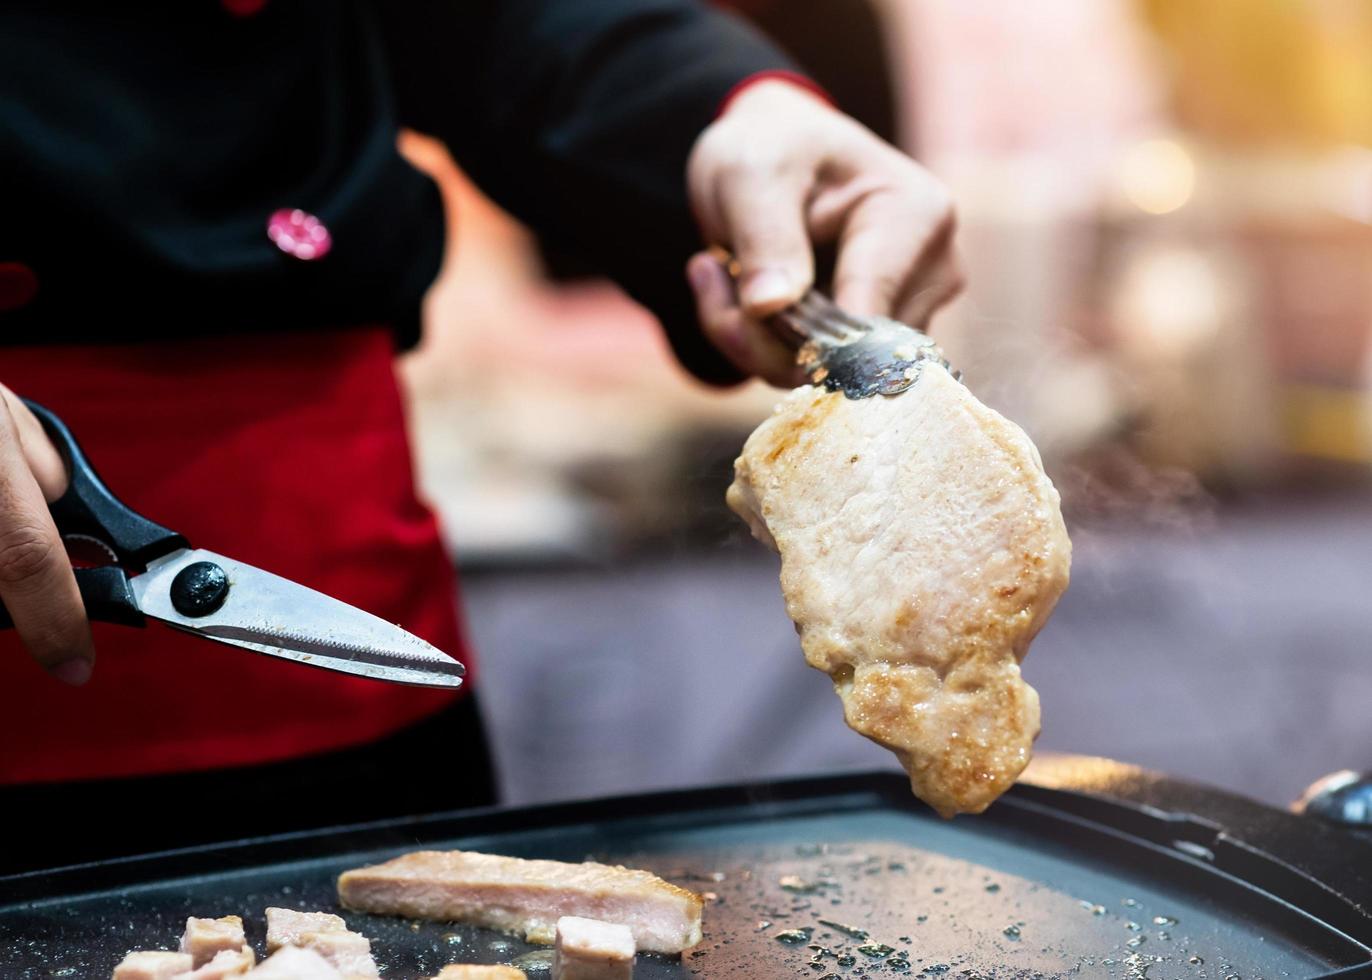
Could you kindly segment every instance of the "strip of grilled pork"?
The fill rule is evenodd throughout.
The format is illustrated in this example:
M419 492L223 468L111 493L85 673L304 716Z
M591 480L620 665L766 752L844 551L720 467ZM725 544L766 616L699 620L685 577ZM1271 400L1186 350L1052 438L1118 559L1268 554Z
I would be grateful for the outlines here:
M546 944L554 942L556 921L564 915L581 916L628 925L639 950L677 954L701 941L701 897L647 872L589 862L577 864L546 860L531 860L463 851L422 851L404 855L382 864L345 872L338 881L339 900L345 907L367 912L439 921L461 921L524 935L528 941Z

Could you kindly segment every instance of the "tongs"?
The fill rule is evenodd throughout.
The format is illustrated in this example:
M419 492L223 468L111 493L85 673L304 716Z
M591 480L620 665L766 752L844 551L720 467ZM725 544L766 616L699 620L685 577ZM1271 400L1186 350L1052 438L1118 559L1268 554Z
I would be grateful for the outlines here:
M858 316L848 313L818 291L811 289L795 304L769 317L766 322L774 334L796 350L796 362L811 382L856 400L878 395L895 396L915 385L925 364L935 362L960 379L960 372L954 372L938 346L926 333L898 321L880 316Z
M142 627L147 616L196 636L309 665L385 681L433 687L458 688L466 671L462 664L402 628L317 591L223 555L191 547L183 536L159 525L121 503L103 483L65 424L52 411L25 399L62 456L69 475L68 489L48 508L69 550L91 544L110 563L73 569L85 609L92 620ZM14 625L0 605L0 628Z

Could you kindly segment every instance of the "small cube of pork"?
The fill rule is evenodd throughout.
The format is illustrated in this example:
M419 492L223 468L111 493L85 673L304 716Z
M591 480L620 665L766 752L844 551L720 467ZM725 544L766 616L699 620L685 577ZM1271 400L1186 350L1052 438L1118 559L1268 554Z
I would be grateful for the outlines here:
M361 977L374 978L379 977L379 972L370 951L370 941L366 936L350 931L328 931L326 932L304 933L299 936L295 945L317 952L342 973L351 977Z
M269 955L281 947L299 945L299 938L307 933L346 932L347 926L343 919L337 915L321 912L303 912L284 908L268 907L266 911L267 929L266 941Z
M243 921L239 916L231 915L218 918L208 918L192 917L188 918L185 932L181 940L180 951L192 955L193 967L197 968L209 962L219 953L225 951L237 952L246 945Z
M526 973L512 966L476 964L455 964L444 967L432 980L527 980Z
M192 957L189 953L162 951L137 951L129 953L114 969L112 980L170 980L178 974L185 973L192 969Z
M226 978L239 977L249 972L255 964L255 955L250 947L245 946L237 950L224 950L217 954L208 962L189 972L176 975L172 980L226 980Z
M552 980L629 980L632 974L636 949L632 932L627 926L577 916L564 916L557 921L555 950L552 968Z
M315 951L285 945L245 976L251 980L346 980L343 974Z

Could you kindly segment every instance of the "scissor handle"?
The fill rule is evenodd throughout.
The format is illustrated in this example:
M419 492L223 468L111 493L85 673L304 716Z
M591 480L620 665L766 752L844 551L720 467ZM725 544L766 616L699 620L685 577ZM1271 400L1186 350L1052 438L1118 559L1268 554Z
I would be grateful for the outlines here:
M87 616L90 620L132 626L144 626L145 620L139 608L128 579L121 568L113 566L74 569L74 574ZM13 627L13 621L4 606L0 603L0 630Z
M50 505L49 509L59 532L62 536L80 535L94 539L107 547L126 570L141 571L151 560L188 545L182 536L147 519L118 500L100 478L65 423L50 410L25 398L24 403L40 422L62 457L67 469L69 484L62 497Z

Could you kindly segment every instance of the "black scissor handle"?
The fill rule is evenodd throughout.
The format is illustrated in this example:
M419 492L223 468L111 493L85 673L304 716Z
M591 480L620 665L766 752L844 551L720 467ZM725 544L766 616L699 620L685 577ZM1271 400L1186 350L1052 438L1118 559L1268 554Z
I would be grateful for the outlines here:
M128 579L121 568L114 566L74 569L74 574L87 616L90 620L139 627L144 626L145 620L139 609ZM4 606L0 603L0 630L13 627L13 622Z
M62 536L79 535L94 538L109 549L126 570L140 572L149 561L188 545L182 536L147 519L118 500L102 481L64 422L48 409L25 398L24 403L40 422L63 458L70 482L63 496L48 507Z

